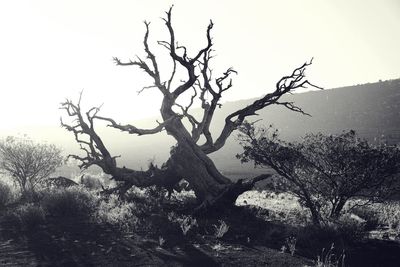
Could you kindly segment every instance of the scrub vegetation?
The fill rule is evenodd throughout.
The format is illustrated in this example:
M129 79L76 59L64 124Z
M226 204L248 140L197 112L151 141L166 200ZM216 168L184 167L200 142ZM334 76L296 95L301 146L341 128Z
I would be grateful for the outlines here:
M60 106L64 115L61 125L68 134L72 134L82 153L69 156L82 171L79 175L59 176L56 169L65 163L61 150L55 145L37 143L27 138L8 137L0 142L0 265L9 266L396 266L400 260L400 206L398 193L400 166L400 151L397 145L373 144L358 137L355 131L351 130L338 134L309 133L298 142L283 141L272 127L263 128L250 121L260 110L276 104L305 116L310 114L284 97L304 87L319 88L307 80L305 72L312 62L306 62L278 81L273 91L226 116L221 132L216 136L213 130L213 118L221 105L220 99L233 85L231 77L238 74L232 67L218 75L211 67L214 56L212 33L214 25L212 21L206 26L204 47L195 52L178 43L173 25L171 7L163 17L168 38L154 43L163 49L171 64L170 71L161 70L150 37L150 23L145 21L144 56L129 60L114 59L116 65L137 67L143 71L152 83L141 90L157 90L164 96L160 107L161 119L153 129L140 129L130 124L121 124L112 118L100 116L100 106L85 110L81 108L82 93L78 101L65 100ZM126 134L141 135L159 134L163 130L177 142L170 150L170 158L160 166L150 163L146 170L137 170L118 164L118 156L113 155L97 131L97 126L102 123ZM237 157L243 162L254 162L258 175L243 177L234 181L225 176L230 170L219 170L209 155L223 148L231 135L237 135L243 150ZM196 103L200 106L201 116L191 114Z

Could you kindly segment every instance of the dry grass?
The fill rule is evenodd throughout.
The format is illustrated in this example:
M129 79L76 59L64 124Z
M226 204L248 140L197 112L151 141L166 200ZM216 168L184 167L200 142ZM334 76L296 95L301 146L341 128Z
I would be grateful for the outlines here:
M303 208L298 202L296 197L287 193L276 193L264 190L260 191L252 190L244 193L237 199L236 204L238 206L242 206L249 205L259 207L269 211L268 217L264 217L265 220L270 221L282 221L288 224L295 225L304 225L309 221L310 217L308 209Z

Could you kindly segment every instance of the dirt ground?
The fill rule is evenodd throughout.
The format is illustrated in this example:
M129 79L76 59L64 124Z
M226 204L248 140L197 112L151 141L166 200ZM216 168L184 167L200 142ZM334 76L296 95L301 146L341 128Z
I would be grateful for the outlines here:
M23 238L17 238L17 234L12 232L12 227L7 228L7 222L3 222L0 234L0 266L7 266L302 266L311 265L313 261L297 256L292 256L267 247L236 244L231 244L221 241L217 243L213 240L204 237L203 242L195 243L185 240L177 241L160 246L159 241L139 234L118 234L110 228L102 227L87 222L67 221L62 222L53 220L33 232L29 233Z
M152 234L145 230L128 233L123 233L108 225L94 223L82 218L65 218L47 217L45 223L32 230L17 231L14 225L0 216L0 266L124 266L315 266L315 261L320 251L320 246L313 250L298 241L294 257L287 252L282 253L281 248L284 243L287 233L294 230L280 222L275 224L254 217L251 210L239 207L224 216L224 220L231 226L225 237L219 239L206 231L189 234L184 236L179 228L171 228L164 220L159 220L157 225L153 217L153 227ZM346 266L399 266L400 260L400 243L392 240L367 239L346 248ZM216 222L206 216L201 225L211 225ZM311 245L318 242L309 239ZM161 237L164 242L160 242Z

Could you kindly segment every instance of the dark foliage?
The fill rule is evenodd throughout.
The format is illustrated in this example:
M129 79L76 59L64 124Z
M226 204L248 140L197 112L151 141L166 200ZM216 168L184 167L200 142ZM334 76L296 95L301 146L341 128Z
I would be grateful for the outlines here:
M246 123L242 126L240 137L244 152L238 156L243 162L254 161L255 165L268 166L272 168L282 177L279 186L286 191L290 192L298 197L301 204L310 209L314 223L319 225L324 218L337 219L348 201L352 199L361 200L363 205L385 199L396 192L395 183L399 175L400 167L400 150L395 146L388 146L384 145L374 146L364 140L359 139L353 130L337 135L325 135L321 133L306 135L301 142L292 143L279 140L277 130L260 128L256 129L253 124Z

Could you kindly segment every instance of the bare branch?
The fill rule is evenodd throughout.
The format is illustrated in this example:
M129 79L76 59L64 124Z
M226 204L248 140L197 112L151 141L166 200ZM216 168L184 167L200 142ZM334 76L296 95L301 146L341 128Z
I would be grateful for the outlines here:
M233 73L237 74L237 73L233 68L229 68L225 73L222 74L224 75L216 79L216 85L217 85L219 89L219 93L221 94L222 92L226 91L232 87L232 80L231 78L228 85L224 87L223 84L224 81Z
M135 61L130 60L129 62L122 62L119 58L115 57L113 58L115 62L118 66L137 66L144 70L154 81L154 87L158 88L164 95L168 95L169 93L167 89L163 83L161 81L158 65L155 55L151 52L148 43L149 31L149 27L150 23L145 21L144 24L145 24L146 30L143 42L146 54L147 54L147 58L151 61L152 68L143 60L138 57Z
M249 116L257 115L257 111L262 109L270 105L275 104L283 105L290 110L304 114L309 115L300 108L296 106L291 102L279 102L280 98L284 95L292 92L299 88L303 88L307 86L311 86L319 89L323 89L310 83L305 77L305 68L313 63L311 58L310 62L306 62L301 66L294 70L291 75L282 77L277 83L275 91L266 95L263 97L255 101L250 105L244 108L234 112L227 116L225 120L225 125L218 139L212 144L208 142L201 147L205 153L211 153L218 150L223 147L227 139L234 130L243 123L244 119ZM229 70L218 80L221 82L229 76ZM230 85L228 83L228 86L224 88L220 87L220 90L229 89Z
M170 91L172 81L173 81L176 71L176 62L175 60L171 60L173 61L173 68L170 78L167 83L167 90Z
M166 48L170 51L170 55L174 61L178 62L187 70L188 78L184 83L179 86L173 91L173 95L174 99L193 86L197 79L195 72L195 64L200 57L205 53L210 50L212 45L210 32L213 26L212 20L207 28L207 46L199 51L195 57L191 59L187 56L187 51L186 47L176 45L175 34L174 30L172 26L171 16L172 12L172 6L166 13L167 17L163 19L168 29L170 36L170 41L168 42L163 41L158 43L164 46L170 45ZM183 56L177 55L177 49L183 49Z
M190 61L193 63L197 61L203 54L210 50L210 49L212 45L212 40L210 32L214 25L211 19L210 22L207 28L207 34L206 32L207 40L207 46L198 52L198 54Z
M138 95L142 93L144 91L148 89L154 88L158 88L156 87L158 86L152 85L148 86L145 86L141 89L137 91L137 93Z
M305 112L299 107L293 104L295 103L292 102L277 102L274 104L281 105L282 105L291 110L311 117L311 115L309 113Z
M197 131L198 125L200 124L196 119L196 118L189 113L189 110L192 105L193 105L194 101L194 100L197 96L197 91L195 87L191 87L194 89L194 93L191 97L189 104L185 107L177 103L174 104L179 107L181 109L183 117L186 117L191 124L192 126L192 134Z
M152 132L158 132L162 130L165 125L169 122L168 120L160 124L156 128L149 130L143 130L130 126L120 126L110 119L102 118L97 115L100 109L99 107L92 108L86 111L86 120L81 112L80 105L74 104L70 99L61 104L61 109L66 110L68 116L72 118L75 124L73 125L68 125L61 120L61 126L74 134L76 142L80 145L81 150L84 152L85 156L69 155L70 158L73 158L81 162L79 166L82 170L94 165L98 166L106 173L112 175L112 179L120 183L117 188L120 194L124 194L132 185L140 186L160 185L159 186L171 187L182 179L178 174L173 173L168 169L159 169L153 166L148 171L138 171L123 167L124 168L117 167L116 159L120 156L112 156L99 136L96 132L94 126L95 119L104 119L114 124L115 128L122 128L126 127L127 130L139 134L148 134ZM174 118L169 119L173 120Z
M107 126L114 128L127 132L130 134L145 135L158 133L162 131L166 125L172 121L176 117L172 117L165 121L161 123L159 123L159 125L152 129L141 129L129 124L123 125L116 123L114 119L98 116L93 117L100 120L108 121L110 124Z
M149 27L150 23L145 21L146 31L144 39L145 52L147 53L147 57L151 60L153 66L154 72L154 74L155 84L158 85L160 84L160 76L156 59L154 55L150 50L148 45Z

